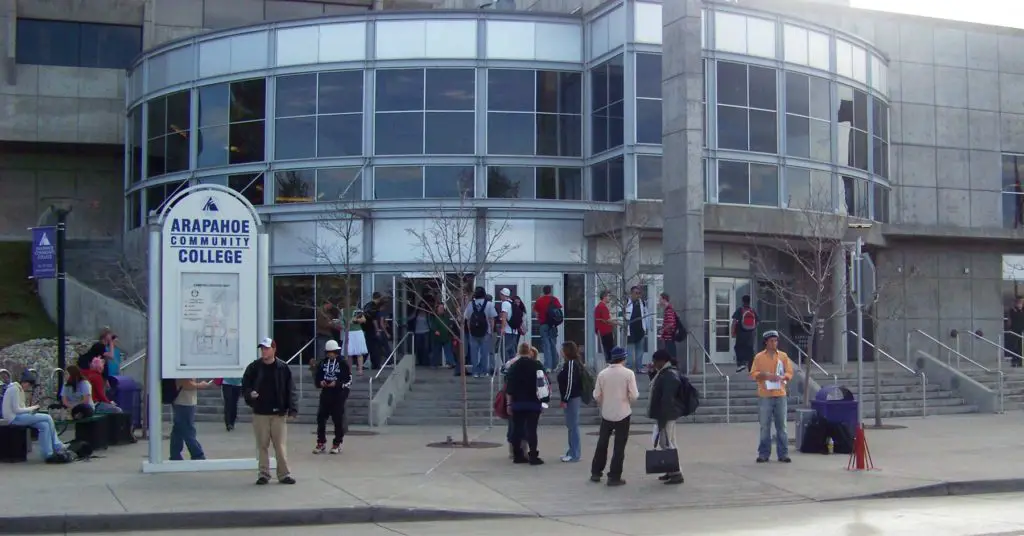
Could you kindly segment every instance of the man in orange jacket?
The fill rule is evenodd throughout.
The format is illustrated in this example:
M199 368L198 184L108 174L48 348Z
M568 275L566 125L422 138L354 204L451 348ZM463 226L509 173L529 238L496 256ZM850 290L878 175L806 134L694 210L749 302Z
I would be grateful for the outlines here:
M778 461L789 464L792 460L788 457L787 412L787 393L786 386L793 376L792 364L787 354L778 349L778 332L768 331L763 334L765 349L755 356L751 369L751 377L758 383L760 436L757 463L768 463L771 453L771 429L773 422L776 433Z

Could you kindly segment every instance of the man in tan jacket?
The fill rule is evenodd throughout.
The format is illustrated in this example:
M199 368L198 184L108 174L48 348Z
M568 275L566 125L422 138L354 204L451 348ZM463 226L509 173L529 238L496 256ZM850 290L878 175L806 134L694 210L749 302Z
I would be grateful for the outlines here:
M607 482L607 486L620 486L626 483L621 477L623 468L626 444L628 439L632 406L639 396L635 375L633 371L623 365L629 354L622 348L616 347L611 350L609 357L609 366L600 372L596 380L593 397L601 409L602 420L590 478L591 482L600 482L607 462L607 452L610 438L614 433L614 443L610 469Z
M755 356L751 369L751 376L758 384L759 408L760 438L758 449L757 463L768 463L771 453L771 429L773 422L776 430L777 453L779 461L785 463L792 462L788 455L787 415L787 385L793 376L792 364L787 354L778 349L778 332L769 330L763 334L765 349Z

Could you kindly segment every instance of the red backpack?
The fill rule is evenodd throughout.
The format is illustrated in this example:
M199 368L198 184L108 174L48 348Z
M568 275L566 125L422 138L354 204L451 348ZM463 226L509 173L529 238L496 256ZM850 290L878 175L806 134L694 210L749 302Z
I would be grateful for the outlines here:
M757 322L757 316L753 309L749 307L743 307L739 324L744 331L751 331L755 330Z

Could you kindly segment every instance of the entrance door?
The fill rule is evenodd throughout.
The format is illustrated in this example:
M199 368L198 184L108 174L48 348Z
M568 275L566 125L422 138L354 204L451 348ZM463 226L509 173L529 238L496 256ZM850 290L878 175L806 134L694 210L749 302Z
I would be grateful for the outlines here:
M530 314L530 322L529 331L531 344L539 350L539 359L545 360L544 349L541 343L540 334L540 324L537 320L536 313L533 309L535 303L543 294L543 290L546 285L552 287L552 295L556 297L564 304L565 299L562 286L562 280L558 278L531 277L526 280L529 290L529 301L526 305ZM556 348L560 346L563 340L563 327L559 327L556 342ZM554 356L551 361L553 363L558 363L558 357Z
M734 339L731 333L732 315L736 308L736 299L734 289L734 280L712 278L709 282L707 299L709 315L708 324L708 351L714 363L730 363L736 361L733 352Z

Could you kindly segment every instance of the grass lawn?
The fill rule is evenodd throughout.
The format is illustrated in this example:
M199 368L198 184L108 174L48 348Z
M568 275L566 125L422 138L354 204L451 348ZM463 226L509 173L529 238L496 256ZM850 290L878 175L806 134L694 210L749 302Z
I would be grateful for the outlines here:
M27 278L31 274L30 242L0 242L0 309L0 348L31 339L42 338L55 338L57 334L55 324L51 321L34 290L34 283Z

